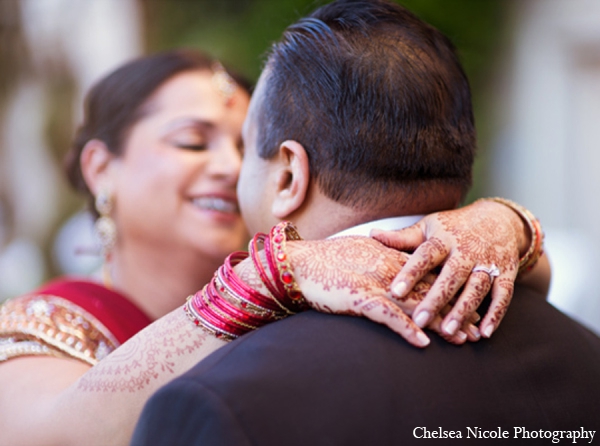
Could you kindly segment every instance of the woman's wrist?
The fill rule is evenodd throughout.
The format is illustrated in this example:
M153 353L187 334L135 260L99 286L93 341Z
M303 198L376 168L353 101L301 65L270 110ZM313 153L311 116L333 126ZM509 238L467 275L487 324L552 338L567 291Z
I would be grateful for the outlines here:
M481 200L495 202L503 205L507 207L518 216L523 224L525 237L525 249L520 245L519 274L529 271L534 267L543 253L543 246L544 234L540 223L533 213L526 208L511 200L499 197L481 199Z
M307 308L307 304L297 285L287 252L287 240L302 240L294 226L288 222L282 222L272 228L269 234L256 234L249 244L250 254L242 252L235 252L230 255L205 287L187 299L184 309L189 319L212 335L225 340L231 340L273 321L283 318ZM264 246L264 250L258 250L260 243Z

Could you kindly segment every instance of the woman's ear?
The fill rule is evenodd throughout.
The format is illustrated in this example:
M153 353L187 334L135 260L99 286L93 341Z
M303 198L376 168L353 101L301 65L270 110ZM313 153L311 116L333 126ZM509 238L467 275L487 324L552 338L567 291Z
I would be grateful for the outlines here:
M292 140L287 140L280 145L278 155L280 168L277 170L275 179L276 193L272 205L272 212L275 217L282 220L287 218L301 207L306 200L310 179L310 174L308 157L304 148L300 143Z
M110 175L110 168L111 162L115 159L115 155L111 153L105 143L96 139L94 139L87 142L82 151L80 159L81 169L84 179L91 192L95 197L101 187L112 182Z

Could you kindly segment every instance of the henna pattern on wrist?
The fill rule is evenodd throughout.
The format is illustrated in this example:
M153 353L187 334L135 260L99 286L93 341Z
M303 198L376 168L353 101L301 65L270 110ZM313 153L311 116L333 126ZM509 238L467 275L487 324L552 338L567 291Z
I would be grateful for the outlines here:
M143 389L162 375L169 375L169 380L175 373L175 363L178 357L190 354L201 347L209 336L191 324L182 311L170 313L157 321L132 338L87 372L80 380L77 388L84 391L99 392L135 392Z
M294 249L293 262L293 267L299 281L305 279L321 285L324 291L347 289L352 294L371 291L375 287L380 288L382 285L388 287L397 272L406 263L406 254L386 247L372 238L349 236L324 241L306 242Z
M246 259L234 267L234 270L239 278L247 285L263 295L271 296L270 292L264 284L250 259ZM262 264L267 264L263 250L259 254ZM270 277L270 271L265 273Z
M479 264L488 265L495 264L502 268L502 271L514 271L518 265L515 261L515 252L518 260L518 241L514 235L519 233L519 228L514 227L514 222L498 218L493 218L473 212L464 217L457 218L447 213L441 213L438 218L445 230L457 239L457 249L465 259ZM494 235L493 246L490 242L490 233ZM463 227L469 227L470 231L465 231ZM469 218L468 224L463 220Z

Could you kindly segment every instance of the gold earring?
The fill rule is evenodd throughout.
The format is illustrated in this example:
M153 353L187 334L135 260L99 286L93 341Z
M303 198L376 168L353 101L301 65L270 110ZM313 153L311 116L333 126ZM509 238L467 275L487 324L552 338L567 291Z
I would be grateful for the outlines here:
M101 242L102 254L105 260L103 270L104 282L109 289L112 283L109 265L112 250L116 241L116 225L110 214L113 208L113 200L107 189L101 189L95 199L95 207L100 216L96 221L94 226Z

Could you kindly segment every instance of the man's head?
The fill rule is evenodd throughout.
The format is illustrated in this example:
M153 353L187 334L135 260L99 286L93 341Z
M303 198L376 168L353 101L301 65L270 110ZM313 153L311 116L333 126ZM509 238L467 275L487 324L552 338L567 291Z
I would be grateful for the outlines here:
M337 0L287 28L281 40L273 46L253 99L245 130L248 159L244 162L239 189L242 207L251 230L266 229L260 226L282 218L301 220L308 216L312 222L330 206L351 225L367 219L444 209L456 206L470 185L475 145L475 135L469 86L452 45L446 37L402 7L382 0ZM262 186L264 195L253 201L249 196ZM348 221L353 214L358 221Z

